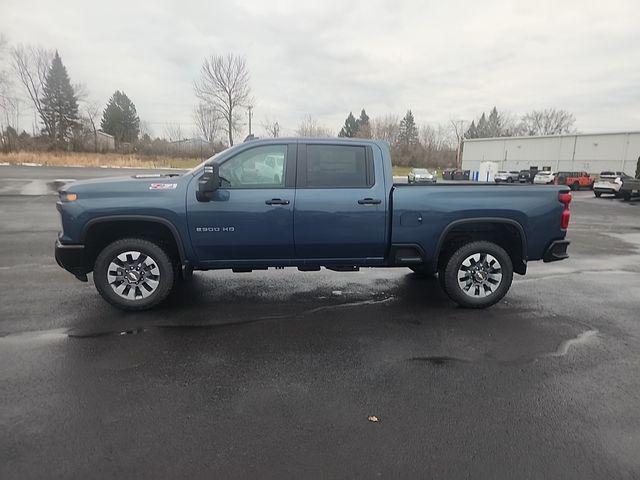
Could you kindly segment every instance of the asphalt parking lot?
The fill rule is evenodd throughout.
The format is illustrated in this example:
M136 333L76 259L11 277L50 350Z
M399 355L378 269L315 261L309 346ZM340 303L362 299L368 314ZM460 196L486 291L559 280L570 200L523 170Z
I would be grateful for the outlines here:
M4 479L133 477L282 478L639 478L640 464L640 201L625 202L608 198L595 199L591 192L575 192L569 236L571 259L553 264L531 263L527 277L517 277L504 301L485 312L456 308L439 290L436 279L421 280L407 269L364 270L357 273L301 272L291 269L239 274L224 271L195 273L193 282L174 292L164 307L132 315L115 310L100 299L92 284L80 283L54 263L52 246L60 223L48 184L58 178L85 178L113 173L107 170L0 167L0 477Z

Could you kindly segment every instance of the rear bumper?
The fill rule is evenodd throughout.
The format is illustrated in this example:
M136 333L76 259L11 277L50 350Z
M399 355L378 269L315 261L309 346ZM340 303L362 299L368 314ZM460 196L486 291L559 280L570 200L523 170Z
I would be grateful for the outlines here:
M84 245L65 245L56 240L55 245L55 258L58 265L73 274L77 278L82 281L87 281L87 277L86 274L88 273L85 249Z
M557 240L552 242L550 246L547 249L543 257L543 262L552 262L556 261L563 260L569 257L567 251L570 241L566 240Z

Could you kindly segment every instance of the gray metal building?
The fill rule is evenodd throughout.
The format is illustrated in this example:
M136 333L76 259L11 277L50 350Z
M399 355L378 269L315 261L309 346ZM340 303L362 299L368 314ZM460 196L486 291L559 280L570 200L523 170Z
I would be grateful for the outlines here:
M631 176L635 175L636 167L640 154L640 132L620 132L616 133L582 134L542 136L507 137L473 139L465 140L463 149L462 166L463 170L479 171L481 162L495 162L499 170L519 170L537 167L541 170L548 169L555 171L585 171L596 174L604 170L623 171Z

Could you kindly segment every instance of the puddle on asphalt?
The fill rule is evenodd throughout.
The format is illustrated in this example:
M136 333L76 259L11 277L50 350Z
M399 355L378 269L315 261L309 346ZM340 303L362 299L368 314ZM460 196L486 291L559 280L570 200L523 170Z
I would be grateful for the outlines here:
M408 360L415 362L422 362L430 364L436 366L442 366L450 364L461 363L467 363L470 361L467 359L448 356L427 356L425 357L414 357Z
M217 329L270 321L298 318L302 316L314 314L324 311L368 305L383 304L393 301L394 297L392 296L381 299L372 299L317 307L300 312L291 314L263 316L239 321L211 324L160 325L156 325L131 329L122 330L90 331L85 332L80 329L74 329L67 332L68 338L96 338L108 336L120 336L135 335L153 331L166 330L176 330Z
M570 349L582 346L592 345L597 342L599 332L596 330L589 330L581 333L574 338L566 340L560 344L555 352L548 353L546 357L563 357L569 353Z
M437 367L469 363L493 363L501 365L518 365L527 364L547 358L555 358L567 356L570 351L583 347L595 345L598 341L599 333L597 330L587 330L574 337L560 343L555 351L535 355L531 357L517 358L510 360L501 360L490 356L486 354L475 359L442 355L436 356L420 356L409 358L408 361L428 364Z
M55 329L53 330L49 330L25 332L5 335L0 337L0 344L40 343L46 343L68 338L68 329Z

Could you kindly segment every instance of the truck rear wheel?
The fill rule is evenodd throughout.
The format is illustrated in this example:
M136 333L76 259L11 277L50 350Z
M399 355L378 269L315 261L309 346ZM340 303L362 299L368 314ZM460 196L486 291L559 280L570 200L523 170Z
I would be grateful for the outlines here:
M104 299L121 310L143 310L153 307L165 299L173 288L175 275L174 265L167 253L158 245L150 241L138 238L126 238L111 243L100 252L95 262L93 278L97 290Z
M498 302L505 296L511 285L513 277L513 268L511 259L505 250L496 244L486 241L478 241L463 245L453 253L442 272L443 276L442 282L445 291L450 298L459 305L466 308L486 308Z

